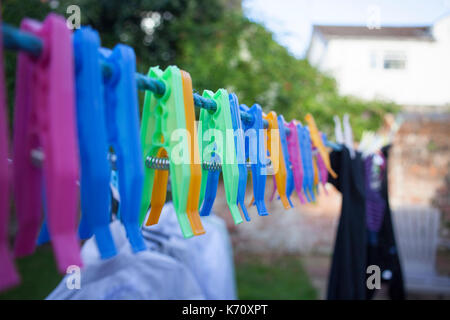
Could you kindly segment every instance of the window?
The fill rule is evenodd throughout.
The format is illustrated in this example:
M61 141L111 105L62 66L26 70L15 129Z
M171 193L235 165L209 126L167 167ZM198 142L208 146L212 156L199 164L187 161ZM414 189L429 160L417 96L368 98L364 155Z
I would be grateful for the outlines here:
M407 68L406 67L406 57L404 53L398 52L386 52L384 56L384 61L383 65L384 69L395 69L399 70Z

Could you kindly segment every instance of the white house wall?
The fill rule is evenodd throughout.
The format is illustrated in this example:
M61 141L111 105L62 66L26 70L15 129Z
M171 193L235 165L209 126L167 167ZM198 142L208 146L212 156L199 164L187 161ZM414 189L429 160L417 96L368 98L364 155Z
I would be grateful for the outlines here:
M312 64L318 66L321 70L329 73L336 78L340 93L357 96L366 99L374 99L378 98L393 101L403 105L414 105L421 106L450 104L450 18L446 18L435 25L434 30L436 41L391 39L334 38L328 39L326 46L319 37L312 37L315 44L311 43L311 49L308 56ZM406 57L406 69L383 69L383 55L387 52L403 52ZM376 58L376 68L371 67L371 54ZM325 48L325 52L319 49Z

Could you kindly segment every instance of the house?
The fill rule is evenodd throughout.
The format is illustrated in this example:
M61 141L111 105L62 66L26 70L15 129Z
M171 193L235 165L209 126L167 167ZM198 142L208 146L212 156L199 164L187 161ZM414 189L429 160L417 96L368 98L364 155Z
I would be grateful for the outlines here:
M370 29L365 26L346 26L314 25L311 39L307 54L307 59L320 70L333 76L337 81L340 94L356 96L365 99L381 99L395 102L405 106L439 106L450 105L450 15L446 15L430 26L384 27Z

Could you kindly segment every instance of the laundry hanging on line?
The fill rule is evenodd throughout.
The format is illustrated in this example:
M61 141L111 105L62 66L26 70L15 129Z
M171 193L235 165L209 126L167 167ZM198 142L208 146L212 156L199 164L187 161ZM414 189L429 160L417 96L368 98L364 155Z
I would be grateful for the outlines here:
M235 224L243 223L241 210L246 221L250 221L246 206L255 205L260 216L268 215L264 195L267 176L273 174L280 199L286 209L292 207L291 195L294 189L302 203L315 201L320 183L324 184L328 175L336 176L330 165L329 148L339 150L341 146L329 142L316 126L312 115L308 114L304 123L294 119L287 123L283 116L273 112L263 113L260 105L247 106L239 104L237 96L222 89L215 92L205 90L201 96L193 92L189 74L173 65L163 70L151 67L147 76L136 73L135 56L131 47L119 43L113 50L102 48L98 32L89 27L83 27L72 34L66 27L62 17L50 13L43 23L25 18L20 31L7 25L2 27L6 47L20 50L18 68L21 78L17 79L13 147L15 199L26 206L18 205L19 229L14 251L18 255L28 255L34 251L41 221L40 210L29 210L28 206L40 207L43 200L46 206L45 215L47 231L57 258L59 271L63 273L70 264L82 265L77 238L87 239L93 234L102 258L107 259L116 255L117 251L109 229L111 199L110 186L111 167L107 159L113 149L117 169L120 219L134 252L146 250L140 226L157 224L165 198L167 181L170 177L174 206L180 228L185 238L203 234L208 231L203 228L200 215L208 215L215 199L219 174L223 176L227 203ZM254 201L244 204L248 167L252 176ZM146 91L142 119L139 119L137 89ZM193 106L200 107L201 127L194 126ZM80 187L81 217L77 233L78 178ZM189 138L173 142L172 138L182 128ZM181 161L174 159L177 148L182 149Z

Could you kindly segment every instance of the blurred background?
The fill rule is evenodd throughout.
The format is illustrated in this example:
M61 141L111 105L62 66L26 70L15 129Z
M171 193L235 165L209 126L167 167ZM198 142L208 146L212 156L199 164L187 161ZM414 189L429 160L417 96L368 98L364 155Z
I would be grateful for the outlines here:
M7 0L2 2L2 20L17 27L24 16L42 20L51 10L66 16L66 8L74 3L81 8L81 24L92 26L99 31L103 46L112 47L119 42L132 46L136 52L138 72L145 73L151 65L164 67L174 64L190 73L196 90L225 88L237 94L240 103L259 103L265 111L273 110L284 115L286 120L301 119L309 112L313 114L320 130L328 134L330 140L334 139L333 115L349 114L356 142L365 130L379 131L394 118L401 119L402 123L394 138L389 167L390 200L393 211L395 231L403 265L408 296L414 298L450 298L450 287L440 285L450 278L450 141L450 0L357 1L305 0L139 0L133 1L93 0ZM315 204L302 205L293 197L295 208L286 212L279 201L267 202L270 217L258 218L255 208L250 208L251 222L235 226L228 211L221 184L213 210L227 221L233 244L239 297L245 299L319 299L324 297L342 197L331 185L327 185L328 195L321 195ZM0 295L0 298L44 298L61 279L55 269L51 249L44 246L33 256L17 261L24 280L22 286ZM12 120L16 53L7 52L5 65L10 111L9 115ZM46 270L38 279L32 275L35 269ZM273 186L269 178L266 199L270 197ZM376 298L384 299L383 290Z

